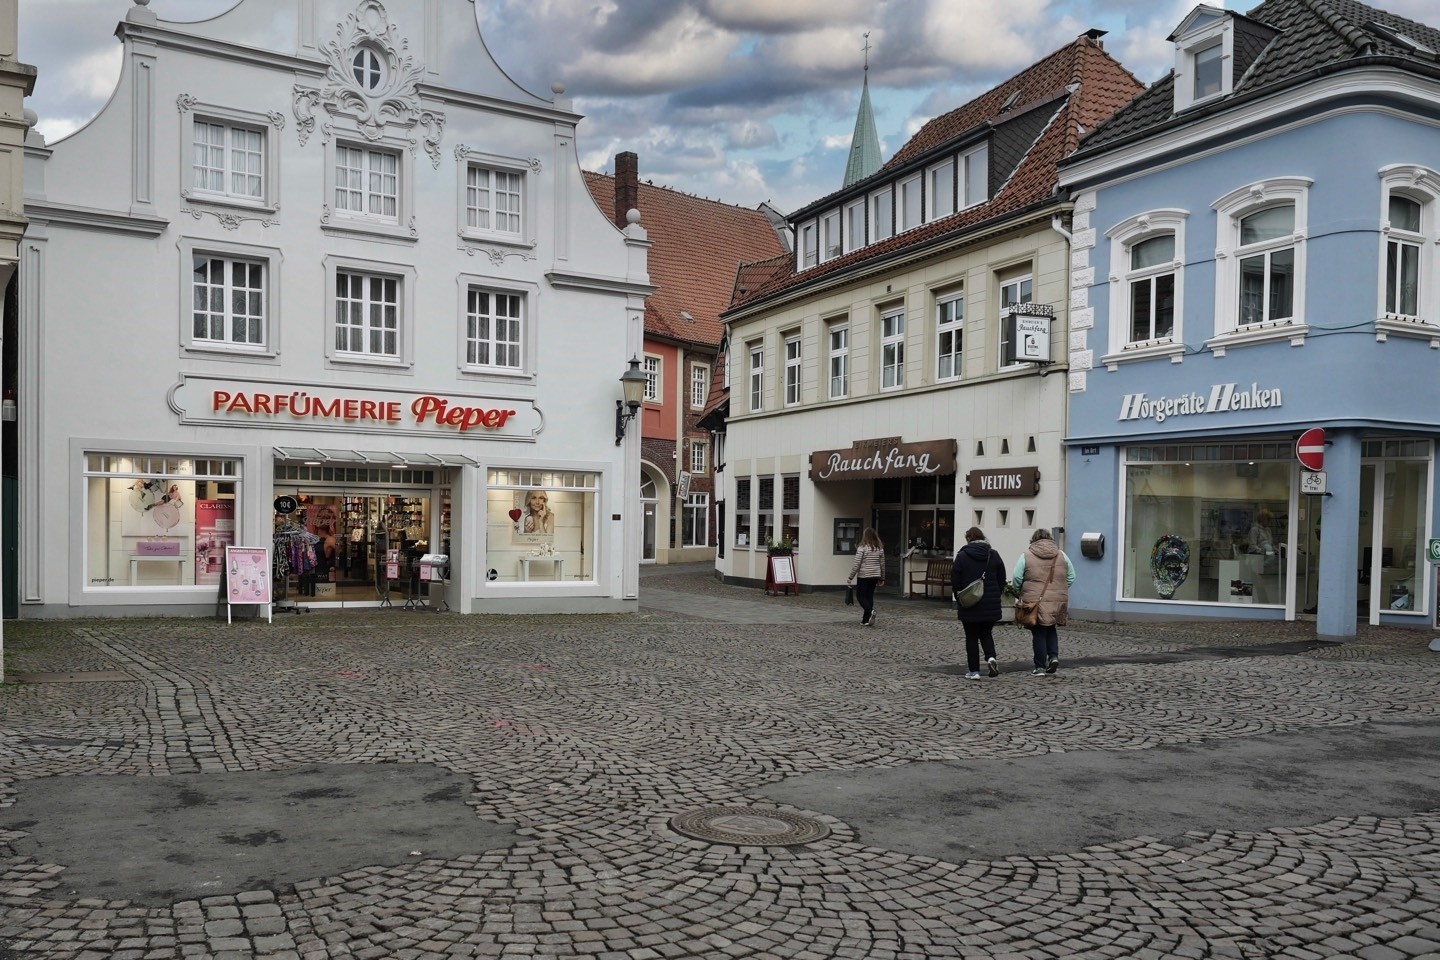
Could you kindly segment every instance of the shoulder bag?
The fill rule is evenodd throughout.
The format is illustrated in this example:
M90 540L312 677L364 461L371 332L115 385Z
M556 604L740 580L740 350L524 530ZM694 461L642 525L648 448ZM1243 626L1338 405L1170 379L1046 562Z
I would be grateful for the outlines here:
M1057 553L1045 582L1035 600L1029 601L1017 600L1014 607L1014 621L1016 625L1029 628L1038 626L1039 606L1045 592L1054 576L1055 568L1060 558L1060 554Z
M960 608L969 608L975 606L983 597L984 593L985 579L992 550L987 546L987 552L980 576L963 587L955 593L955 599Z

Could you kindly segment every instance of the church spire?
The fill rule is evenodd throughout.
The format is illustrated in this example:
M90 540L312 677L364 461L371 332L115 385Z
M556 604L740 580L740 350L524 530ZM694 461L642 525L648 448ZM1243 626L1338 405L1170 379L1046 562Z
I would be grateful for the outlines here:
M868 89L868 77L869 31L864 36L865 42L864 81L846 169L843 187L847 187L870 176L878 170L881 164L880 149Z

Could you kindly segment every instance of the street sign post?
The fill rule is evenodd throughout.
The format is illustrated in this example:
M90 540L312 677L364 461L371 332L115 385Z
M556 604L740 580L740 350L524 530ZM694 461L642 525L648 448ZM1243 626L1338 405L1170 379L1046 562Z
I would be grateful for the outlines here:
M1325 431L1321 428L1312 428L1304 431L1297 440L1296 449L1296 456L1300 463L1307 469L1313 471L1322 471L1324 463L1325 441Z

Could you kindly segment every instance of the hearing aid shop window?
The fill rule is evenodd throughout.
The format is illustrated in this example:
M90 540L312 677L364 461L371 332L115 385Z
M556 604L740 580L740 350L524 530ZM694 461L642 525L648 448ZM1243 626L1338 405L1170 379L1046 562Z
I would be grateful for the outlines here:
M1174 445L1127 448L1125 470L1125 537L1121 596L1128 599L1283 605L1288 562L1287 548L1293 444L1259 442L1206 445Z
M595 565L599 474L584 472L494 468L488 471L486 526L486 568L494 573L490 583L595 581Z
M239 461L159 456L88 453L85 458L85 585L90 589L145 587L212 587L220 582L225 546L235 544L240 473Z

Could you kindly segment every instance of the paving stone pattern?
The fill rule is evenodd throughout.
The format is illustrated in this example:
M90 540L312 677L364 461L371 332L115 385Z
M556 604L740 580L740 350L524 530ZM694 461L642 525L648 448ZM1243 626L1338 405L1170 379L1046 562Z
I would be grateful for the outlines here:
M823 810L796 810L831 827L826 839L794 848L726 847L684 838L666 826L675 813L707 806L771 806L763 787L800 773L875 770L925 760L984 760L1080 751L1127 751L1381 721L1432 720L1440 709L1440 658L1425 649L1429 634L1369 629L1354 643L1280 656L1251 654L1246 647L1303 641L1312 624L1072 624L1061 632L1062 671L1052 678L1028 676L1029 636L1001 627L1002 677L977 684L946 671L964 656L952 610L937 602L881 600L879 627L864 630L834 595L768 598L759 590L717 585L702 569L648 570L637 616L470 617L384 610L235 623L143 619L6 625L7 666L11 671L124 670L135 683L23 684L0 689L0 809L32 778L95 775L142 777L283 769L302 764L431 763L471 778L473 815L516 828L519 844L450 859L358 868L271 889L228 892L158 908L67 895L64 865L15 855L19 833L0 831L0 959L581 957L593 960L699 958L927 960L931 958L1440 958L1440 810L1387 818L1355 816L1264 832L1193 833L1170 841L1131 836L1059 855L951 862L878 848ZM1204 656L1147 664L1143 655L1203 648Z

